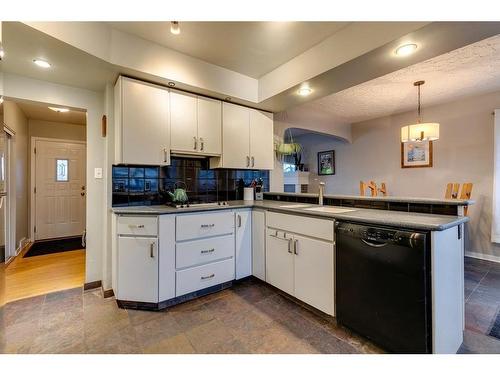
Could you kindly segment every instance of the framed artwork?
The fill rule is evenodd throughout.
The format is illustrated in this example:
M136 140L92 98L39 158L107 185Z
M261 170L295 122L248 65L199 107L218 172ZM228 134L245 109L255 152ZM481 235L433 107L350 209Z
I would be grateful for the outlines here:
M409 142L401 143L401 168L409 168L432 167L433 165L433 148L432 141L425 141L423 142Z
M318 152L318 175L334 175L335 173L335 153L334 149L329 151L324 151Z

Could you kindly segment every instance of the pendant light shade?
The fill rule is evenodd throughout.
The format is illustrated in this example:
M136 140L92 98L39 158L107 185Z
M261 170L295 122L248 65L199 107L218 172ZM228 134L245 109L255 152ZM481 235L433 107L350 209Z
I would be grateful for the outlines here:
M420 86L426 82L424 81L418 81L413 84L418 87L418 118L416 124L408 125L401 128L401 142L429 141L434 141L439 139L439 123L421 123L421 109L420 90Z

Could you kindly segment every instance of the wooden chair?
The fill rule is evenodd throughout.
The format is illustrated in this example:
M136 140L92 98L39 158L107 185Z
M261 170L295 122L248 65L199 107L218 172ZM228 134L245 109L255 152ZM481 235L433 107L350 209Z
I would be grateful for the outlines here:
M383 196L387 196L387 191L385 182L382 182L380 188L378 188L376 183L372 180L368 184L362 181L360 181L360 196L365 196L366 190L370 188L370 195L373 197L377 196L380 192Z
M471 199L471 195L473 186L473 183L466 183L462 184L462 187L460 191L460 183L448 183L446 187L445 199L457 199L466 200ZM468 207L464 207L464 215L467 216L468 211Z

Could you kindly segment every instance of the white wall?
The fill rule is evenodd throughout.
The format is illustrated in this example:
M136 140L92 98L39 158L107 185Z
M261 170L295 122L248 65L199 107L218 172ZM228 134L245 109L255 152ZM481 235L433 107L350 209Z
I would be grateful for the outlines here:
M28 142L28 120L23 112L15 102L6 100L4 103L4 123L15 132L12 143L12 159L11 186L15 186L15 192L16 198L14 203L14 207L16 219L15 228L15 248L17 249L21 240L29 237L28 222L28 157L29 153Z
M446 184L450 182L474 182L472 197L477 203L469 210L471 220L467 227L467 251L480 254L480 256L500 258L500 245L490 243L490 235L492 215L493 167L493 110L500 107L500 91L489 94L465 99L424 109L424 120L440 122L440 139L434 143L434 167L405 169L400 168L400 144L399 139L401 126L415 121L415 112L410 112L354 124L352 128L353 143L350 144L315 135L308 135L297 138L307 150L307 164L313 172L317 172L317 152L334 149L336 153L336 175L320 178L327 183L326 193L351 194L359 195L359 180L367 181L386 182L390 195L443 198ZM312 173L310 179L310 188L314 193L317 189L317 176Z
M57 84L16 75L3 73L4 94L8 97L45 103L57 106L64 106L87 109L87 124L86 128L87 150L87 201L86 205L87 219L86 282L102 280L103 274L102 269L103 257L105 253L105 240L106 236L103 218L108 209L105 204L105 179L94 179L94 168L99 167L105 169L104 159L105 141L101 136L101 121L104 103L103 93Z
M54 138L71 140L86 141L86 129L85 125L56 122L32 119L28 119L29 127L29 137L35 137Z

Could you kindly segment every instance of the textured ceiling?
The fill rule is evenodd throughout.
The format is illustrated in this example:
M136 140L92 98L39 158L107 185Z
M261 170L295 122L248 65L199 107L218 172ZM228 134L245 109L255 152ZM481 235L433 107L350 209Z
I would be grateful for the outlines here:
M348 22L180 22L181 33L177 35L170 34L170 22L110 22L112 27L205 61L252 77L257 78L269 72L317 44L346 26Z
M24 113L28 119L42 120L45 121L58 122L74 124L85 125L86 123L86 112L79 110L71 110L67 112L62 113L53 111L48 108L48 105L22 101L24 102L15 102Z
M425 106L448 102L458 98L500 90L500 34L495 36L397 71L289 110L285 113L281 113L277 117L297 126L306 127L311 120L329 124L349 124L403 112L416 108L417 98L417 92L412 82L419 80L425 80L426 84L422 88L422 103L424 107L423 115L425 121Z

